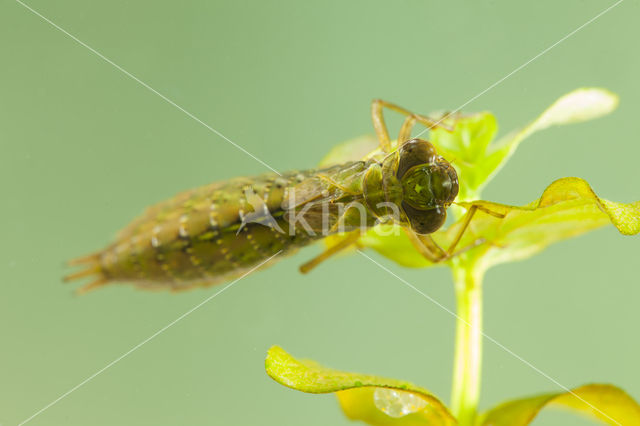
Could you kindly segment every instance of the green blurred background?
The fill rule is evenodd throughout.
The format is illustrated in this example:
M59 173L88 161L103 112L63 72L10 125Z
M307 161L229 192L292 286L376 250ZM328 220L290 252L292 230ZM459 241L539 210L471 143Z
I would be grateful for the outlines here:
M265 172L264 167L16 2L0 2L0 182L2 243L0 247L0 424L18 424L219 289L213 288L176 294L140 292L128 286L112 286L79 298L62 280L65 260L101 247L145 207L186 189L220 179ZM57 1L29 0L33 8L278 170L312 168L333 144L370 132L369 103L376 96L420 112L454 109L614 3L591 0L450 2L408 0L400 1L247 2ZM327 263L305 277L296 268L320 249L315 246L241 281L32 420L33 425L347 425L332 395L308 395L286 389L265 376L263 363L267 347L278 343L296 356L309 357L333 367L412 380L449 400L454 318L360 256L346 256ZM640 399L638 238L623 237L612 226L552 247L533 259L492 269L486 277L486 333L568 387L590 382L612 382ZM466 111L493 110L504 132L525 123L562 94L581 86L604 86L622 95L619 111L598 121L546 131L528 140L484 193L486 199L517 204L533 201L552 180L565 176L582 176L605 198L625 202L640 200L637 127L640 108L639 3L627 0L467 106ZM560 389L551 382L487 340L485 347L482 406L486 408L508 398ZM455 308L448 270L407 270L371 254L449 309ZM551 412L535 420L537 425L592 423Z

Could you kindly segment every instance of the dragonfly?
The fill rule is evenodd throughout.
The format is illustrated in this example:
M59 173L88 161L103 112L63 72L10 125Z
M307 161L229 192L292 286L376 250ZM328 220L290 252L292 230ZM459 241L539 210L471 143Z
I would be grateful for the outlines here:
M180 193L168 200L152 206L120 232L114 242L98 252L70 261L70 265L80 265L84 268L65 277L65 281L94 277L78 291L85 292L112 283L130 283L140 288L175 291L212 285L239 277L258 266L265 267L287 254L331 235L340 235L338 242L329 246L320 254L299 268L304 274L337 253L356 244L362 234L378 224L399 224L418 251L432 263L443 262L470 248L483 243L479 240L460 250L456 249L475 212L483 207L471 205L462 220L463 224L447 248L440 247L430 235L445 224L448 209L455 201L459 188L458 176L452 164L437 153L436 148L427 140L411 136L416 125L453 131L448 125L426 115L417 114L390 102L377 99L372 102L371 113L379 148L362 159L319 169L265 174L254 177L241 177L215 183ZM395 143L391 140L384 116L385 109L405 116Z

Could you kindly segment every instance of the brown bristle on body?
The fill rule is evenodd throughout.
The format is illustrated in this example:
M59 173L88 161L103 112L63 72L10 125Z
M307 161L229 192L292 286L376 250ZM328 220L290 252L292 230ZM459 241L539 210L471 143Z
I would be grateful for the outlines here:
M63 281L66 282L73 281L88 277L94 277L93 281L81 287L77 290L77 294L83 294L87 292L100 287L108 283L109 280L105 276L103 269L100 263L100 254L98 253L74 259L69 262L69 265L83 265L84 269L73 273L63 277Z
M102 275L100 265L96 263L97 264L91 265L87 268L77 272L67 275L62 279L66 282L79 279L96 274Z
M67 262L68 266L73 266L85 264L90 263L98 263L100 254L102 254L98 252L88 255L72 259Z
M102 276L100 276L100 277L93 281L81 287L76 290L76 294L81 295L101 287L107 284L108 283L108 279Z

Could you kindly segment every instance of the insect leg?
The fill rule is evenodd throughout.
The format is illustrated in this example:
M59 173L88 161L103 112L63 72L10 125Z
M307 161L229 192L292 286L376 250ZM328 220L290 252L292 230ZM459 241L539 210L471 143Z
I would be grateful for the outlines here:
M452 128L440 123L444 119L437 120L424 115L416 114L412 114L407 116L400 130L398 138L399 143L401 144L411 139L411 133L416 123L420 123L429 129L442 128L449 132L453 132Z
M468 247L466 247L457 252L454 251L456 247L462 238L465 232L468 228L474 215L475 215L477 211L481 211L494 217L501 219L505 217L505 214L494 211L479 205L474 204L470 206L463 219L463 223L448 249L446 251L448 259L462 252L479 245L478 241L474 242ZM480 239L482 243L485 239Z
M447 259L447 253L428 235L421 235L417 234L411 230L405 228L405 231L414 247L422 256L433 263L438 263Z
M384 101L379 99L375 99L372 103L371 108L372 120L375 132L376 132L381 148L384 152L389 153L392 149L389 135L387 127L385 122L383 113Z
M451 254L461 239L464 233L468 227L472 219L478 208L476 205L472 205L466 213L464 217L463 224L461 228L452 242L447 252Z
M502 219L506 216L506 214L497 212L493 210L491 210L485 207L478 205L476 205L477 210L481 211L497 218Z
M416 123L416 118L414 114L407 116L401 127L398 138L398 145L403 144L410 139L412 130Z
M408 138L414 125L417 121L430 129L437 128L442 128L452 132L454 130L441 123L442 119L438 120L419 114L414 114L408 110L390 102L384 101L376 98L372 103L372 121L382 149L386 152L390 152L392 148L387 127L383 115L383 108L387 108L403 115L407 116L401 135L406 134ZM408 140L400 136L397 143L402 143Z
M430 235L419 235L410 230L406 230L410 239L416 249L426 258L432 262L437 263L446 261L486 242L485 238L480 238L468 245L456 251L455 250L469 226L473 217L477 211L481 211L497 218L501 219L505 217L505 214L494 211L482 206L472 205L468 210L463 219L462 225L447 250L440 247L433 239Z
M430 235L421 235L413 233L413 231L408 230L407 232L412 243L421 255L433 263L441 263L461 254L486 242L484 238L480 238L455 252L451 253L441 248Z
M355 231L349 234L348 234L341 240L337 243L328 248L319 255L307 262L299 267L300 272L306 274L321 263L344 249L356 243L358 239L361 235L361 231Z

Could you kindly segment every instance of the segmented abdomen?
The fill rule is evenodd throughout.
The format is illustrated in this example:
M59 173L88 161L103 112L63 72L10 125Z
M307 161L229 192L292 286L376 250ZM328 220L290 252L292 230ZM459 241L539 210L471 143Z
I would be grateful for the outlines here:
M214 284L239 276L279 252L290 252L319 238L304 232L290 232L289 223L283 216L282 203L290 187L313 175L313 171L287 173L283 175L270 174L252 178L241 178L215 183L179 194L172 199L152 207L122 231L114 243L101 252L76 261L89 264L89 269L66 277L72 279L98 273L99 278L84 288L88 290L112 281L130 282L140 287L177 290ZM252 213L256 216L255 208L266 209L276 221L268 226L253 222L243 224L243 218Z

